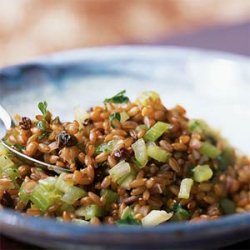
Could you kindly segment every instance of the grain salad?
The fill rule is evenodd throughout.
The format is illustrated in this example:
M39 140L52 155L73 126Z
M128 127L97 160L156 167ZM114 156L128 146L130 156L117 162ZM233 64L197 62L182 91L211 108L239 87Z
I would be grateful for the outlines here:
M16 116L16 126L9 130L5 138L5 142L27 155L34 158L69 170L71 172L58 174L40 168L22 161L13 155L0 144L0 198L1 208L11 208L31 216L53 217L64 221L85 224L103 224L155 226L164 223L185 221L196 222L206 220L213 220L228 214L250 212L250 159L244 156L237 155L235 149L217 132L209 127L203 120L187 118L185 109L180 104L169 110L164 106L158 94L152 91L142 93L135 102L130 101L124 90L112 97L105 99L102 106L91 107L87 112L79 108L75 110L75 120L71 122L65 122L51 114L45 101L38 104L40 112L33 120L27 117Z

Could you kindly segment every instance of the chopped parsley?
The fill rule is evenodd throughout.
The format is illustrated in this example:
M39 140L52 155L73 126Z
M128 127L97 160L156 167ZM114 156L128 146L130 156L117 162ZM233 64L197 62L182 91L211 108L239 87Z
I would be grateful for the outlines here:
M47 130L46 129L46 121L44 120L42 120L38 122L36 126L38 128L43 131Z
M42 102L39 102L38 107L41 112L43 115L43 117L45 117L47 113L47 106L48 106L46 101Z
M120 92L114 96L110 98L106 98L104 101L105 105L107 103L116 103L114 104L126 103L130 100L129 99L128 97L124 95L127 92L124 90Z
M115 127L113 123L114 119L115 120L121 121L121 116L119 112L115 112L113 113L109 116L109 120L111 124L111 125L114 129Z

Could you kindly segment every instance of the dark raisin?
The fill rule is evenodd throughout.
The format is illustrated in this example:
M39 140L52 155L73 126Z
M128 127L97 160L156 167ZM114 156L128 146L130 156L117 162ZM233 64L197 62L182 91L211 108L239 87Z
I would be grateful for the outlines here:
M12 208L14 207L14 203L11 197L11 196L7 190L4 190L3 193L2 198L0 202L4 207Z
M108 168L107 164L105 162L101 164L98 164L96 170L95 168L95 173L94 182L101 182L108 174L109 176Z
M114 157L117 159L115 160L127 160L131 158L131 155L127 149L123 148L122 148L118 150L117 149L114 153Z
M21 122L20 120L19 125L22 129L27 130L29 130L31 128L32 124L31 120L30 119L26 117L22 117Z
M83 126L87 126L92 123L92 120L90 119L85 119L83 123Z
M78 142L76 137L68 134L66 131L62 131L57 137L57 141L59 148L66 147L70 147L76 145Z

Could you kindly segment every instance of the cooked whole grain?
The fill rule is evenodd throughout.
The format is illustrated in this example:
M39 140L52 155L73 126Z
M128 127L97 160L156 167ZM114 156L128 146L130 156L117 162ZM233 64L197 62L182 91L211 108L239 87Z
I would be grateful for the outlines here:
M39 216L60 217L64 221L71 221L75 219L89 220L90 224L97 225L104 223L112 224L122 222L131 223L131 215L134 222L138 223L153 210L164 210L177 214L180 207L189 214L188 219L192 222L207 220L213 220L228 213L230 207L234 207L233 212L242 213L250 212L250 159L246 157L236 156L232 147L222 138L207 126L190 130L189 124L193 121L187 118L185 109L179 105L171 109L166 109L158 98L149 95L146 100L133 102L127 101L123 103L106 101L104 106L91 107L88 117L82 121L62 122L58 119L54 119L49 111L45 114L36 116L35 121L24 116L17 126L9 131L6 137L7 142L12 145L18 145L22 152L37 159L69 169L73 172L64 176L65 188L69 186L84 190L85 194L78 197L73 203L67 204L61 198L52 203L47 207L38 207L31 198L27 203L23 196L23 192L28 197L34 193L42 180L47 180L51 177L57 179L56 174L25 164L11 155L11 159L16 167L16 174L0 171L0 203L5 207L9 207L32 216ZM154 141L154 145L170 156L163 162L152 157L148 157L145 167L138 165L133 146L137 140L145 140L146 133L158 122L168 123L169 129ZM131 181L125 185L125 179L117 181L109 172L123 161L129 163ZM214 175L208 179L200 182L195 180L193 171L197 165L208 165ZM188 198L179 198L181 182L186 178L193 178L194 182ZM204 155L202 148L205 142L209 142L218 155ZM98 210L93 210L94 214L91 218L78 212L79 209L94 208ZM125 113L127 117L125 121L118 119L111 119L111 115ZM130 208L130 219L122 219L123 213ZM60 190L57 195L62 196L64 191ZM227 199L227 203L221 204L222 199ZM0 150L0 157L4 157ZM41 128L41 121L44 127Z

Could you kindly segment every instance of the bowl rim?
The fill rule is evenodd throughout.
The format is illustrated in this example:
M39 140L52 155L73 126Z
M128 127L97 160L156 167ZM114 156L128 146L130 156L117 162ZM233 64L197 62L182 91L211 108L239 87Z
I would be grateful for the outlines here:
M203 235L209 232L209 234L221 234L226 231L244 231L250 229L250 213L225 216L213 221L204 221L197 223L184 222L176 223L167 223L154 228L146 228L135 226L128 226L120 227L107 225L103 225L96 227L75 224L73 223L62 223L53 219L49 219L41 217L37 218L25 216L17 212L6 209L0 210L0 225L4 228L10 230L15 226L15 230L28 231L34 235L46 233L48 235L69 240L73 236L79 240L84 235L101 234L110 233L115 234L120 233L128 235L135 234L151 233L175 235L177 232L181 232L184 236L188 237L190 232L194 232L198 235ZM21 69L26 66L39 65L50 67L54 65L68 64L75 63L79 63L83 61L96 60L100 59L100 53L102 53L102 60L113 59L125 59L138 58L142 59L154 57L156 59L163 55L169 54L172 55L186 55L190 54L199 56L200 54L214 58L221 58L232 61L250 63L250 57L225 52L210 50L189 48L174 46L107 46L105 47L98 47L72 50L63 52L59 52L43 56L21 63L4 67L0 70L0 74L11 69ZM232 224L237 226L232 229Z
M157 53L156 57L160 57L168 53L176 55L185 53L186 55L190 54L197 55L201 54L212 57L217 58L221 58L233 61L238 61L250 63L250 56L244 55L223 51L210 49L206 49L193 47L189 47L170 45L109 45L105 46L99 46L87 48L78 48L55 52L49 53L16 63L0 67L0 72L8 69L15 68L32 65L48 65L50 66L54 64L76 63L82 61L82 60L86 61L90 59L96 59L100 60L115 59L119 58L126 59L137 57L146 58L151 58ZM106 57L100 59L100 53L103 53L101 57Z
M78 239L84 235L105 234L136 234L151 233L164 234L168 233L170 235L176 234L176 231L184 237L189 235L191 231L196 234L196 237L207 233L215 235L222 234L226 231L240 231L250 229L250 213L235 214L221 217L215 220L211 220L196 222L177 222L162 224L155 227L144 227L131 225L125 226L108 225L104 224L96 226L73 223L65 223L52 218L36 217L29 216L9 209L4 209L0 211L0 225L4 228L11 229L14 225L15 230L28 231L32 234L44 234L56 236L58 238L69 238L74 234L74 238L78 238ZM236 225L238 226L232 229L232 225Z

